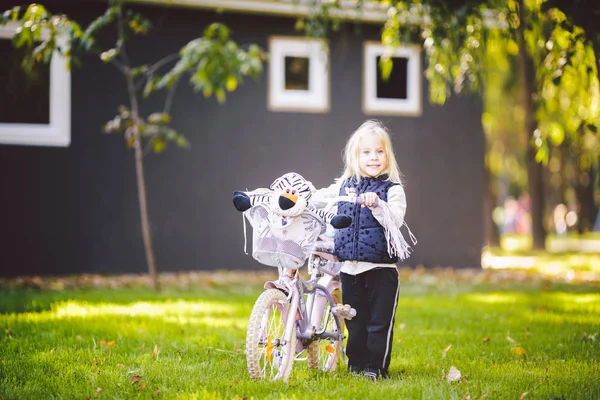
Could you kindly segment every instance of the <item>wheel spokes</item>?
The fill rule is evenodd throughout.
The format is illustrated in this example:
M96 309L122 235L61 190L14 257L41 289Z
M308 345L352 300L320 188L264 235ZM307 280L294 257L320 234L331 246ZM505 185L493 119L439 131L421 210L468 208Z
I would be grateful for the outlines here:
M284 345L283 336L285 325L283 305L277 302L270 305L265 311L261 325L261 336L259 342L259 354L261 354L261 375L266 378L268 370L268 376L272 379L279 374L281 365L282 352L280 348Z

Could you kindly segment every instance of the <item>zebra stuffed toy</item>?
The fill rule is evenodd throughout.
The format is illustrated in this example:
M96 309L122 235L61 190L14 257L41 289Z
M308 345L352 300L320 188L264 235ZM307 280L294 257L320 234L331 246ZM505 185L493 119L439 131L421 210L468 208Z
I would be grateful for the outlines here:
M234 206L238 211L243 212L258 204L263 204L268 205L269 209L275 214L284 217L296 217L307 211L319 217L325 222L331 224L335 229L340 229L348 227L352 221L351 217L343 215L338 215L318 209L310 203L310 199L315 189L311 182L307 181L302 175L294 172L290 172L283 175L275 180L270 186L270 193L255 191L251 196L242 191L235 191L233 197L233 202Z

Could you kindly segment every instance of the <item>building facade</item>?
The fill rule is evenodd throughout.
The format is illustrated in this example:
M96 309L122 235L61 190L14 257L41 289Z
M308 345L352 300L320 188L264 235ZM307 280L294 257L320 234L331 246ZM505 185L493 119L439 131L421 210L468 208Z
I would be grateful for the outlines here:
M479 267L482 244L482 217L484 140L481 122L481 105L476 98L453 97L443 106L429 105L422 53L417 46L407 45L396 52L394 72L388 82L382 82L376 64L382 53L377 23L346 24L331 36L327 47L308 39L295 29L296 18L281 12L273 14L258 10L213 9L208 2L201 7L165 6L148 2L135 5L136 10L154 22L148 36L135 37L128 47L133 63L146 64L178 51L187 42L201 35L206 25L220 21L231 28L234 40L242 44L256 43L272 55L259 79L247 78L223 105L180 84L173 100L172 125L190 140L191 149L169 148L165 153L145 157L150 222L158 267L162 271L265 268L244 253L243 217L232 207L231 196L234 190L266 187L284 172L297 171L319 188L330 184L342 172L341 152L348 136L367 118L379 119L390 129L398 162L405 179L408 206L406 220L418 240L412 256L401 265ZM60 64L51 66L45 77L49 101L32 121L21 120L23 105L16 99L19 88L9 84L5 90L0 123L0 206L3 216L0 226L0 275L146 272L141 233L134 159L122 137L103 134L101 128L127 100L123 77L112 67L89 55L81 67L68 72ZM63 2L47 2L50 11L65 13L85 26L106 9L103 1ZM162 110L164 93L153 93L142 106L144 114ZM5 31L0 31L0 45L6 59L14 60L17 56ZM8 83L17 79L4 70Z

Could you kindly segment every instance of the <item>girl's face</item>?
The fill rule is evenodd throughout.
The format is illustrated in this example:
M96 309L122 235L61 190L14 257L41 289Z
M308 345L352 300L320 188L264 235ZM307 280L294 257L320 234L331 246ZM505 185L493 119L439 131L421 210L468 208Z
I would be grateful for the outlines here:
M359 142L359 164L361 175L367 177L378 177L387 167L388 160L383 143L379 137L374 134L369 134L361 138Z

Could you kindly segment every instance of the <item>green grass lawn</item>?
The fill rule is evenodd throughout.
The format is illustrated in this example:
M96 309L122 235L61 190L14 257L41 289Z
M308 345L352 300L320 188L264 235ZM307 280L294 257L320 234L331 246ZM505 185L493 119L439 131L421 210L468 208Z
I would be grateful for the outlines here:
M390 379L377 384L352 377L341 367L334 373L321 373L308 370L305 361L296 362L289 382L253 382L246 373L244 350L245 328L254 301L262 289L258 279L239 279L233 283L213 282L203 285L167 286L158 294L142 286L111 288L102 287L51 289L2 288L0 300L0 399L99 398L248 399L521 399L600 399L600 286L592 283L569 284L550 281L532 275L525 279L515 279L507 272L456 273L446 270L435 273L402 271L401 296L398 304ZM462 379L451 383L442 375L453 366L461 372Z

